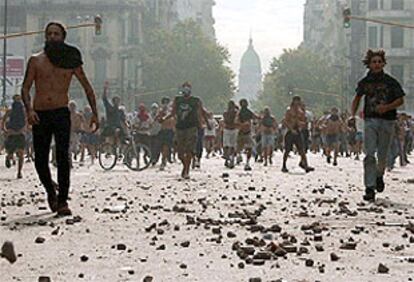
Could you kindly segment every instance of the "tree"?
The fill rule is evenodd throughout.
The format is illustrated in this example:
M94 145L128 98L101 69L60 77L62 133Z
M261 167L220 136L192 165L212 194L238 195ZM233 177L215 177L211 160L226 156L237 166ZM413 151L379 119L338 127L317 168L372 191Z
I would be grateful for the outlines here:
M308 109L312 111L316 114L319 114L333 106L341 106L342 102L341 95L341 82L338 70L331 66L328 61L302 48L285 50L279 58L274 58L271 64L270 71L265 75L263 93L258 102L256 107L270 106L275 114L280 118L282 117L290 103L293 96L298 95L302 97L306 104Z
M143 48L141 53L143 72L143 84L146 92L155 93L138 98L141 100L148 103L159 101L162 96L168 96L172 97L177 95L178 89L181 84L186 81L190 81L193 86L193 94L201 98L208 109L215 111L219 111L223 110L227 102L234 94L235 89L234 80L234 74L227 65L230 57L229 53L226 49L204 35L200 27L196 22L191 20L177 24L171 31L157 28L151 30L146 34Z

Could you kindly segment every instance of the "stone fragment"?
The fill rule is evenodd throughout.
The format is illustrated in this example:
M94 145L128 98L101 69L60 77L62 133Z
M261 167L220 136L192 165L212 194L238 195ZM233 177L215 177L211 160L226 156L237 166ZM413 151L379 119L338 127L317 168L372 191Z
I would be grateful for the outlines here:
M153 277L148 275L143 279L143 282L152 282L153 281Z
M121 243L119 245L118 243L116 247L117 249L117 250L121 251L126 250L126 245Z
M270 260L271 258L271 253L269 252L257 252L253 257L253 259L266 260Z
M387 274L389 272L389 268L383 264L381 262L378 267L378 273L385 274Z
M315 262L311 259L306 259L305 264L307 267L313 267L314 263Z
M180 244L182 246L180 247L187 248L188 248L190 244L190 241L185 241Z
M331 261L338 261L340 259L339 256L334 253L331 253L330 256Z
M238 236L234 233L235 232L230 231L227 232L227 237L230 238L234 238Z
M340 249L347 250L355 250L357 245L355 242L347 242L343 243L340 247Z
M166 248L167 247L163 244L161 245L160 246L155 249L157 250L165 250Z
M9 241L7 241L2 245L0 256L4 258L10 262L12 264L16 262L17 258L15 252L13 243Z
M42 237L38 237L35 239L35 243L39 244L43 244L46 240L46 239Z

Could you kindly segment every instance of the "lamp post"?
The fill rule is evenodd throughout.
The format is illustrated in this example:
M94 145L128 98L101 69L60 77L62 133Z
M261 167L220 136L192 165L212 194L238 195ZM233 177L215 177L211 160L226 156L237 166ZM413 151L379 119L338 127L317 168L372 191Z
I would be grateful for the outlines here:
M6 82L7 74L6 76L7 68L7 38L4 38L3 41L4 45L3 46L3 85L2 102L2 106L5 107L6 105ZM5 0L4 11L4 36L6 36L7 32L7 26L8 18L7 20L8 12L8 0Z

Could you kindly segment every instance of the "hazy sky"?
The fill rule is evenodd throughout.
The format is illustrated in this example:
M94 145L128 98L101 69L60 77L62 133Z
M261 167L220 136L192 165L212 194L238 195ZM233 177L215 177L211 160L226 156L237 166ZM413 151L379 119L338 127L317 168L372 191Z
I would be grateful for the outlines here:
M216 22L215 28L217 37L220 43L230 50L233 70L238 73L239 65L241 57L248 45L249 32L252 31L255 49L261 58L263 73L267 71L272 58L281 54L284 48L292 48L296 47L301 43L303 35L303 15L305 0L216 0L216 5L214 8L214 15Z

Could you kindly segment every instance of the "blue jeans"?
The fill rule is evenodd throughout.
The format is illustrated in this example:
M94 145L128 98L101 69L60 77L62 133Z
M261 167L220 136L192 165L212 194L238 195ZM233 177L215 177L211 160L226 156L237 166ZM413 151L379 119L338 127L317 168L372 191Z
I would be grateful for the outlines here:
M364 183L367 190L375 191L377 177L380 177L384 175L385 168L387 164L387 159L388 153L395 129L395 121L373 118L365 118L364 139L364 147L366 156L364 160Z

